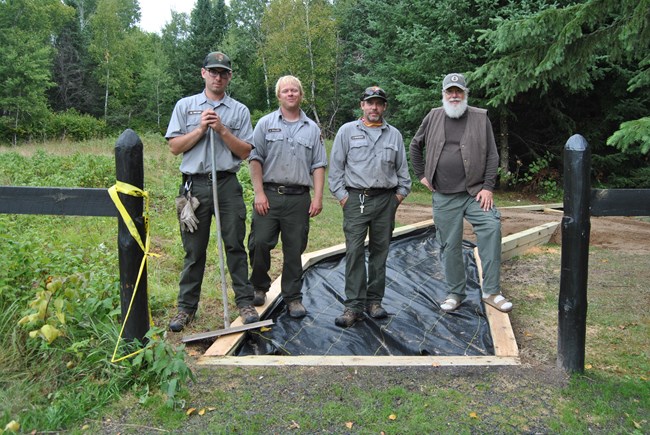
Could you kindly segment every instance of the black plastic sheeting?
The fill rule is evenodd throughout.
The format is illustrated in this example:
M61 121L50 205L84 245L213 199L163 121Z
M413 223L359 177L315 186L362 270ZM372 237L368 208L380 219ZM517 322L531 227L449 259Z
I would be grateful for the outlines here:
M439 309L446 296L444 273L440 259L440 246L435 239L435 228L431 226L394 239L391 243L387 263L387 282L383 306L390 313L387 319L373 319L368 317L349 328L340 328L334 324L334 319L342 313L344 305L345 256L339 255L323 260L308 268L304 273L303 302L308 312L306 318L294 319L289 316L282 298L278 298L264 318L272 318L275 323L269 330L248 333L246 339L233 354L240 356L249 355L350 355L383 356L391 355L410 356L432 355L443 356L479 356L494 355L493 343L481 300L478 272L473 253L474 244L464 242L464 260L468 278L467 287L468 297L454 313L445 313Z

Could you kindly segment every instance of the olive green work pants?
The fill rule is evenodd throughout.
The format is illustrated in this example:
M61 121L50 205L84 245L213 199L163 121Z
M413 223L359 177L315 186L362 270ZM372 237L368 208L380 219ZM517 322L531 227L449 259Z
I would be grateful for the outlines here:
M344 303L345 307L355 312L363 312L368 304L381 302L384 296L386 277L386 262L389 247L395 223L395 213L399 204L394 192L389 192L368 196L351 192L343 208L343 227L346 243L345 291L346 299ZM367 273L364 241L368 234L369 238L368 250L369 252ZM363 201L363 213L360 209Z
M311 199L309 192L294 195L284 194L269 190L265 190L270 208L267 214L262 216L253 211L253 217L248 242L249 255L251 267L250 281L255 290L268 291L271 284L269 273L271 265L271 251L277 244L280 235L282 244L283 260L281 283L281 293L285 302L301 300L302 280L303 270L301 256L307 246L309 229L309 210Z
M227 267L230 275L235 296L236 306L241 307L252 304L254 294L253 289L248 279L248 264L244 241L246 230L246 210L243 198L243 191L235 173L224 177L220 177L217 182L217 188L222 238L224 244ZM198 306L205 269L207 254L207 248L210 237L212 219L214 215L214 204L212 188L212 181L205 177L192 180L191 193L201 203L195 211L196 216L199 220L198 227L193 233L181 231L181 236L185 254L184 263L179 285L178 309L188 312L195 312ZM181 184L180 193L184 191Z

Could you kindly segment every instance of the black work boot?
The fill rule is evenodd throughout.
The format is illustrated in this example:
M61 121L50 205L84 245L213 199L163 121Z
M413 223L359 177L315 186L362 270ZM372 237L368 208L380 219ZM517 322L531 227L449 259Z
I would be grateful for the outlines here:
M257 311L253 305L247 305L239 308L240 316L242 318L242 322L245 324L253 323L259 321L259 315Z
M296 300L289 302L287 305L288 311L290 316L294 318L300 318L305 316L306 314L306 310L304 306L301 302L300 300Z
M348 308L346 308L341 316L337 317L335 320L335 324L340 327L349 327L353 325L359 320L363 320L363 314L354 311Z
M266 291L262 290L256 290L258 289L254 290L254 294L253 305L256 306L263 306L266 302Z
M366 311L370 317L377 319L379 319L386 318L388 315L387 311L382 307L381 303L376 302L370 304L366 306Z
M187 324L188 325L192 321L194 317L194 313L190 313L183 311L179 310L175 316L172 319L169 324L169 329L173 332L181 332Z

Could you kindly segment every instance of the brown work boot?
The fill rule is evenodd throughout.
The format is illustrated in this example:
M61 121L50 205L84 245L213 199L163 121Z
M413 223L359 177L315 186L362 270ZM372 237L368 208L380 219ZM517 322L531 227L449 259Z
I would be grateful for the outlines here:
M355 324L359 320L363 320L363 314L354 311L348 308L346 308L341 316L337 317L335 320L335 324L340 327L349 327Z
M245 324L253 323L259 321L259 315L257 311L253 305L247 305L239 308L240 316L242 318L242 322Z
M388 315L387 311L382 307L381 303L376 302L370 304L366 306L366 311L371 318L378 319L386 318Z
M173 332L181 332L187 324L188 325L192 321L194 317L194 313L190 313L183 311L179 310L175 316L172 319L169 324L169 329Z
M263 306L266 302L266 291L262 290L256 290L258 289L254 290L254 294L253 305L256 306Z
M290 302L289 302L287 306L288 310L290 316L294 318L300 318L305 316L306 314L306 310L303 304L302 304L300 300L295 300Z

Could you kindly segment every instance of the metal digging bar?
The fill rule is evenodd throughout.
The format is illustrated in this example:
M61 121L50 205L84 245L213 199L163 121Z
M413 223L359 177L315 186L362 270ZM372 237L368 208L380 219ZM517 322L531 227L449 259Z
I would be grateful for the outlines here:
M227 292L227 286L225 274L225 266L220 218L218 200L216 168L216 155L212 129L208 127L208 137L211 153L212 167L211 172L214 209L220 267L224 320L224 329L191 335L183 337L181 341L185 343L195 341L202 340L252 329L256 329L265 326L273 325L273 320L268 320L255 322L231 328L230 325Z

